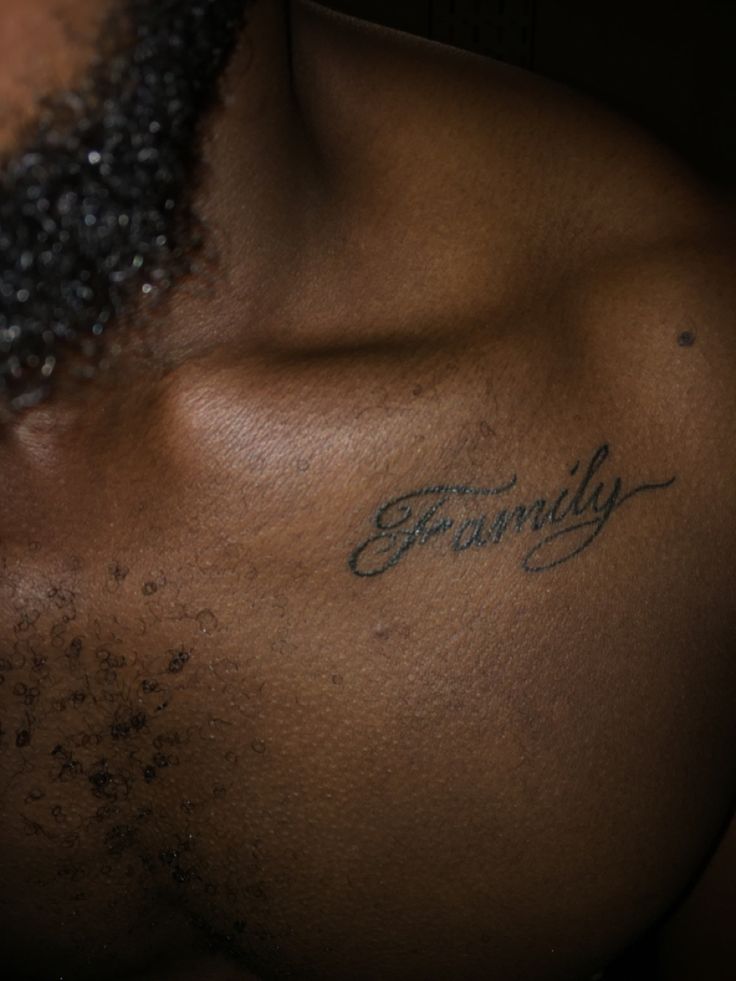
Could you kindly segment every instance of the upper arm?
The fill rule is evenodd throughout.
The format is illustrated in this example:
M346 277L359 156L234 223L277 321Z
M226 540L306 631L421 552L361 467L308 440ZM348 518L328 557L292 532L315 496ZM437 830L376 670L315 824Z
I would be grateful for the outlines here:
M722 838L703 874L675 913L662 930L657 941L659 969L662 981L689 981L698 977L715 979L730 977L736 958L736 821L734 818Z

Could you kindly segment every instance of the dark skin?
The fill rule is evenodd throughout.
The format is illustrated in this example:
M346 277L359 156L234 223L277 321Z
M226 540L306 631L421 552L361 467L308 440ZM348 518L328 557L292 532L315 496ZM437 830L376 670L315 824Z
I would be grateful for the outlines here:
M205 221L214 257L179 280L162 307L125 310L112 364L87 385L63 373L45 401L3 424L0 532L1 913L10 976L20 979L422 979L588 979L605 970L645 935L662 978L727 977L729 924L716 927L732 877L727 831L736 785L734 762L733 455L736 414L732 228L718 200L643 134L547 83L493 64L337 18L312 5L255 4L230 69L223 108L208 113L192 209ZM68 2L65 15L83 34L46 37L48 74L32 92L10 80L24 64L21 32L0 71L19 118L31 118L37 97L84 74L95 46L89 5ZM21 127L3 129L5 154L21 150ZM530 550L560 530L553 559ZM381 510L420 491L410 514Z

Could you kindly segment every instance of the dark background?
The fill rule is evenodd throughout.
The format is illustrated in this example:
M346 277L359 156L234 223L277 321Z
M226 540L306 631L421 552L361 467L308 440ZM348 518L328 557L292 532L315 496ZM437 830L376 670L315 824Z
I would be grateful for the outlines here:
M686 156L703 174L719 183L736 186L736 0L649 0L488 0L324 0L328 5L353 15L510 62L572 85L637 119Z

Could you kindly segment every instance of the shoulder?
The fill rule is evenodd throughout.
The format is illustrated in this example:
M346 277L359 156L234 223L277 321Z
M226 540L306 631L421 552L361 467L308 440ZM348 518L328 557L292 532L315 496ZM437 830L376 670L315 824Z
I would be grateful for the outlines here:
M585 334L588 345L606 348L608 361L623 366L645 353L652 375L639 381L678 384L680 404L697 397L698 380L721 377L723 399L727 402L736 364L736 208L700 181L687 165L635 124L608 111L587 98L523 70L329 12L315 4L304 4L319 53L321 99L335 109L336 130L325 137L366 200L365 209L374 208L369 226L360 228L363 245L374 235L397 278L417 286L416 266L428 270L435 304L460 302L480 319L503 309L525 309L534 303L563 312L567 331Z
M694 977L727 977L736 957L736 941L734 937L734 911L736 907L736 817L724 835L705 872L658 937L657 945L660 974L663 981L686 981Z
M363 296L369 332L377 331L388 305L416 324L447 324L447 334L470 332L489 350L513 331L520 358L532 349L557 373L580 379L618 405L618 416L647 429L659 452L687 458L694 472L716 474L709 487L726 508L736 506L732 481L736 416L736 210L701 182L683 162L639 127L578 94L525 71L333 13L310 3L300 5L305 41L306 86L329 159L358 203L350 214L359 234L347 238L344 255L354 293ZM326 106L329 123L319 123ZM705 480L695 482L705 495Z
M637 125L580 94L534 74L452 48L336 14L314 3L300 4L304 54L297 60L310 117L333 173L340 174L364 251L376 250L400 279L414 289L428 286L415 272L419 266L441 281L448 304L460 300L464 308L505 305L578 277L593 281L625 268L643 285L645 269L663 285L692 257L691 285L712 259L710 270L717 278L735 238L736 211L701 183L689 167Z
M525 71L333 13L313 2L297 7L303 37L303 89L327 157L352 201L343 257L373 333L389 305L425 331L444 321L451 336L482 335L492 347L499 334L514 332L521 357L531 342L556 370L581 374L619 401L622 411L643 425L641 406L661 448L669 444L705 466L705 453L721 473L720 493L728 498L736 414L736 209L700 181L687 165L638 126L577 93Z

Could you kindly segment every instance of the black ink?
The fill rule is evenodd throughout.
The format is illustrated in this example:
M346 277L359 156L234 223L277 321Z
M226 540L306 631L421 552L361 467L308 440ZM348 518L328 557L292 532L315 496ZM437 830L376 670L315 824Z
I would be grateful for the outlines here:
M369 577L380 575L397 565L414 546L427 544L432 538L443 534L452 528L454 523L451 518L443 517L437 524L432 524L433 519L443 506L455 496L478 497L488 497L503 494L514 488L518 479L514 476L510 481L495 488L476 488L460 486L436 486L409 493L389 501L378 510L374 522L379 534L363 543L354 551L349 560L350 569L358 576ZM428 498L439 497L415 519L413 508ZM370 550L378 563L373 568L365 568L364 556Z
M599 479L599 472L610 456L609 444L603 444L596 451L582 474L579 460L569 471L571 477L578 477L577 486L568 486L548 497L539 497L530 503L515 503L490 515L484 514L459 520L440 512L461 497L469 500L507 495L516 488L518 481L516 475L494 487L437 486L418 490L391 500L379 508L374 519L376 534L357 547L349 557L349 567L356 576L367 578L382 575L400 563L412 549L454 530L451 547L455 553L502 544L512 536L539 535L560 524L565 526L547 534L522 556L521 568L531 573L548 571L571 560L589 547L603 531L614 512L629 500L642 493L669 488L675 483L675 476L666 481L645 483L625 492L622 477L616 477L611 484Z
M483 538L485 518L482 517L465 520L456 533L453 540L453 549L459 552L464 551L473 546L483 547Z

